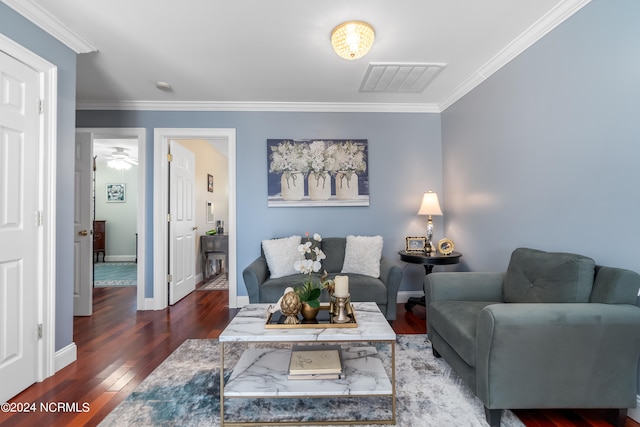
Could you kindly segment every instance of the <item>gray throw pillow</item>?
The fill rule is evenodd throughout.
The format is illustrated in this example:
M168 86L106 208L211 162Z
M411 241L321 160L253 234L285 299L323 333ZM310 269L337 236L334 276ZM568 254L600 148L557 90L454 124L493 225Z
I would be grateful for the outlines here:
M565 303L588 302L592 289L594 277L595 263L593 259L576 254L547 252L526 248L518 248L512 254L505 278L503 289L503 297L505 302L525 303Z

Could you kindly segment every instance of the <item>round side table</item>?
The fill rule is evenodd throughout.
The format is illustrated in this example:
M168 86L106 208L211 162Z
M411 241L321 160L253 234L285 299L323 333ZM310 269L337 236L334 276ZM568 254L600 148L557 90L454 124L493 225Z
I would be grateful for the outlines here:
M421 264L424 266L426 275L430 274L436 265L450 265L459 263L462 254L455 251L448 255L443 255L436 252L429 255L424 252L407 252L405 249L398 252L402 261L415 264ZM414 306L417 305L425 306L425 296L421 297L410 297L408 301L404 304L407 311L411 311Z

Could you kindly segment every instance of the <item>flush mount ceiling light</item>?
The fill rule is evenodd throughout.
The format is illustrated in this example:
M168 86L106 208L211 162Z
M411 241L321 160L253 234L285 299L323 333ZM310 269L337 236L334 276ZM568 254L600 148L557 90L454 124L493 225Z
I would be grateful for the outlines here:
M345 59L352 60L360 58L367 54L373 44L375 36L373 28L367 23L359 21L349 21L339 25L332 30L331 37L331 43L336 53L341 57Z

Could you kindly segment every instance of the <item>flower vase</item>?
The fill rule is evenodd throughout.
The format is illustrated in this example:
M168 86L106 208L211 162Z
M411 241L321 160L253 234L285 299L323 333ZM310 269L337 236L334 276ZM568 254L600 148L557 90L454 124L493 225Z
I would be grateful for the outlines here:
M281 177L281 195L284 200L301 200L304 195L304 175L300 172L289 172L287 173L283 173Z
M357 199L359 191L358 186L358 176L352 172L347 172L341 171L336 174L336 197L340 200L350 200Z
M308 304L305 302L303 302L302 305L300 313L301 313L303 318L306 320L314 320L316 317L319 311L319 307L312 307Z
M312 200L328 200L331 195L331 187L330 176L328 172L321 173L311 172L308 176L308 186L309 198Z

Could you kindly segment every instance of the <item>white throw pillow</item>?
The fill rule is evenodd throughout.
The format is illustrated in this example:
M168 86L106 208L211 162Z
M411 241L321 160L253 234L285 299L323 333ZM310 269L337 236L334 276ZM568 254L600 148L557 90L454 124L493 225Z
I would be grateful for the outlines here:
M358 236L348 235L346 239L345 257L341 273L357 273L378 278L380 275L380 263L383 244L383 240L382 236Z
M299 251L298 247L301 243L301 236L289 236L291 237L266 240L262 240L262 246L270 273L272 278L277 278L291 275L298 274L294 267L295 261L304 260L304 254Z

